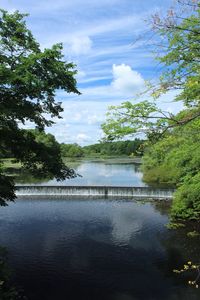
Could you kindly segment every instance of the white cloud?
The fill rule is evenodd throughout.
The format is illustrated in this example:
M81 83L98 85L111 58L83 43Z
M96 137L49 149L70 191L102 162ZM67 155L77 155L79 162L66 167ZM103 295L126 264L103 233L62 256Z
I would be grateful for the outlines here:
M78 70L78 74L77 72L76 77L77 80L81 80L86 77L86 72L85 72L82 70Z
M73 113L75 114L71 116L72 120L75 121L80 121L82 117L82 113Z
M139 72L132 70L130 66L125 64L117 65L114 64L112 69L113 75L114 80L113 78L112 84L111 84L114 90L126 93L133 92L133 93L139 90L143 87L144 87L144 80Z
M131 68L131 66L124 64L118 64L120 65L113 64L112 69L112 74L111 83L106 85L87 87L80 90L82 94L79 98L79 100L88 99L86 100L98 101L102 102L103 101L108 101L112 99L117 100L124 100L124 97L131 97L136 94L144 88L144 80L141 74Z
M105 120L105 114L109 105L118 105L123 101L130 100L142 87L144 83L143 78L148 79L155 76L156 67L149 50L149 46L144 35L145 48L142 40L134 44L134 39L147 30L147 26L143 20L155 10L155 6L162 6L170 0L164 0L161 5L159 0L146 1L136 0L100 0L72 0L49 0L31 1L23 0L2 0L0 5L11 12L14 8L31 13L26 22L36 38L44 48L61 41L64 46L63 52L67 61L71 61L77 64L78 73L76 77L80 91L82 95L67 94L58 90L56 99L63 102L64 112L62 113L63 119L55 120L56 124L46 130L55 135L59 142L89 144L98 141L103 135L100 125ZM167 95L159 101L162 108L171 111L177 111L180 105L171 103L174 95ZM32 124L27 124L28 128L32 128ZM149 44L153 43L151 38Z
M84 55L90 53L92 46L92 41L89 36L84 36L79 35L81 36L75 36L71 38L67 44L69 48L68 48L67 52L70 52L70 54L77 55Z
M94 114L89 114L87 118L88 125L93 125L98 124L103 122L104 118L104 117L99 114L100 115Z
M84 133L79 133L75 138L77 143L81 145L85 143L91 142L92 141L91 137Z

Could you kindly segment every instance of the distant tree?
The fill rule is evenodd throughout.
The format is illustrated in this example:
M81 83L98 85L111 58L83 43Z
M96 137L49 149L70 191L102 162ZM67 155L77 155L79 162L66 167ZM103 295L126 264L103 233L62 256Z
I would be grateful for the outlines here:
M43 143L39 136L36 137L34 133L23 129L21 125L25 124L29 120L39 131L43 132L46 126L51 126L53 123L52 119L55 117L60 118L60 114L63 110L60 102L56 102L55 97L56 90L61 89L69 93L74 93L79 94L74 76L76 74L75 65L64 61L62 51L62 44L53 45L52 48L41 50L40 46L33 36L31 32L27 27L24 18L28 15L17 12L11 13L1 10L0 15L0 59L1 63L0 68L0 141L1 153L8 151L16 160L21 162L23 167L34 174L53 174L59 180L76 176L74 171L63 164L59 149L51 146L56 144L50 142L50 138L48 143ZM0 204L5 205L7 200L13 200L15 197L15 192L14 183L11 178L4 175L0 168ZM46 139L47 135L42 137Z
M84 154L84 152L81 146L76 143L72 144L65 144L63 143L60 145L61 149L61 153L63 157L82 157Z
M144 144L144 140L136 139L132 141L123 141L107 142L103 142L83 147L84 153L87 155L100 155L115 156L120 155L118 156L125 155L130 155L134 154L136 155L140 155L143 153L138 149Z

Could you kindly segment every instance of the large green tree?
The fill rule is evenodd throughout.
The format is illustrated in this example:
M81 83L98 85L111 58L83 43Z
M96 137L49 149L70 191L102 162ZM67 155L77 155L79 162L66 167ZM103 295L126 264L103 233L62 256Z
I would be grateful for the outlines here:
M171 9L167 12L166 17L161 18L158 14L154 15L152 21L153 29L157 35L157 42L159 46L156 50L157 58L162 66L162 74L157 82L148 85L147 94L154 100L132 101L127 101L118 106L110 107L105 124L102 127L108 139L117 139L141 132L146 135L148 140L143 168L146 181L153 181L159 183L169 183L174 184L178 187L174 199L171 212L173 217L178 218L200 219L200 186L199 182L200 174L200 141L199 137L200 127L200 2L196 0L177 0L177 9ZM157 104L157 100L162 95L172 90L177 91L177 95L171 101L180 101L184 104L185 108L177 114L173 114L162 110Z
M1 153L9 151L16 160L21 162L23 167L34 174L45 175L52 174L59 180L76 176L73 170L67 167L63 164L59 148L53 150L51 145L43 143L42 140L37 138L33 132L22 129L22 125L31 122L40 132L44 131L45 127L53 124L52 118L56 117L59 118L62 111L61 103L56 101L55 96L57 90L61 89L69 93L79 93L76 87L76 82L75 78L76 70L74 64L65 62L62 52L62 44L53 45L52 48L42 50L40 46L33 36L30 30L27 28L25 20L26 14L22 14L17 11L11 14L1 9L0 16L0 122L0 141ZM15 198L15 191L14 184L11 178L4 175L0 168L0 204L5 205L7 200L11 200Z
M148 137L155 137L168 131L177 126L181 126L195 119L200 117L200 5L199 1L193 0L177 0L178 6L175 10L171 9L167 12L167 16L162 18L157 14L154 15L151 22L152 28L157 37L156 58L162 66L162 72L159 79L156 83L148 83L146 92L148 96L148 100L138 101L127 101L118 106L111 106L107 114L107 121L101 126L109 139L117 139L140 132L146 133ZM177 96L174 97L173 101L182 101L187 109L187 114L177 115L164 111L157 106L157 99L163 94L171 90L177 91ZM154 100L149 100L151 96Z

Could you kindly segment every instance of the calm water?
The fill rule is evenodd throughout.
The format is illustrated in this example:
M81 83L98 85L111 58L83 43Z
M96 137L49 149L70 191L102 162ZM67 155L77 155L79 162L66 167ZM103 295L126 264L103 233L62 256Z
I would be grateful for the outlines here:
M200 245L200 238L190 239L185 237L185 228L178 231L170 231L164 226L168 221L166 208L148 203L140 204L130 200L123 201L95 200L39 200L20 200L0 210L0 244L7 247L9 254L9 263L13 270L13 282L19 289L23 289L29 300L140 300L195 300L200 299L200 290L189 287L186 283L189 278L178 276L171 271L188 260L199 261Z
M51 180L47 179L37 181L30 177L30 179L26 174L23 178L22 176L16 181L19 183L31 183L35 184L56 185L56 184L63 185L102 185L129 186L146 186L142 180L142 174L140 170L140 165L133 163L133 160L127 158L119 160L120 159L114 160L95 161L83 160L75 163L71 162L70 166L75 169L77 173L83 177L79 177L61 182L58 183L55 179Z

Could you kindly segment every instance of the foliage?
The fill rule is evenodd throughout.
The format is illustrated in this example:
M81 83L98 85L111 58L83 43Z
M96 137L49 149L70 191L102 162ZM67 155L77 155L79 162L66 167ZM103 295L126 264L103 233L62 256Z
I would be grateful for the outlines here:
M154 100L149 100L138 101L135 103L127 101L118 106L111 106L107 114L107 120L102 127L108 139L117 139L140 132L144 132L149 138L155 138L175 127L180 126L200 117L200 49L200 5L198 1L189 0L187 4L191 3L193 10L191 14L181 12L181 3L178 11L170 9L167 14L167 18L161 18L158 14L154 15L152 21L153 29L157 35L159 47L156 51L156 58L164 67L159 80L156 84L148 83L148 87L147 91L148 99L150 95ZM177 90L177 96L172 100L177 101L183 101L187 109L187 115L179 115L179 117L169 112L166 112L159 108L156 102L157 98L170 90Z
M66 144L62 143L60 146L61 150L61 155L64 157L80 157L84 156L84 152L82 147L79 145L75 143L73 144Z
M200 233L195 230L193 231L191 231L187 233L187 236L191 238L199 237L200 235Z
M173 132L153 145L151 145L144 155L143 162L144 179L148 182L156 182L158 183L165 182L173 184L177 186L177 190L174 196L173 207L172 205L171 216L174 218L185 219L183 218L194 219L198 219L200 215L200 171L200 133L198 130L200 126L200 120L197 119L183 127L176 128Z
M127 140L127 141L107 142L103 142L96 144L91 145L83 147L86 156L94 155L98 155L102 156L104 155L109 156L134 155L139 156L143 154L143 147L144 141L136 138L136 139L131 141Z
M143 149L144 141L136 138L136 139L132 141L126 140L127 141L107 142L102 142L82 147L76 143L72 144L63 144L65 143L60 144L61 152L62 156L65 157L74 157L95 156L127 156L132 155L141 156L143 153Z
M62 111L61 103L55 101L55 94L57 89L61 89L67 92L79 93L76 87L76 82L73 76L76 74L75 65L68 63L63 60L62 49L62 44L53 45L52 48L42 50L30 31L27 27L24 18L28 15L15 12L10 14L1 9L0 18L0 59L1 63L0 70L0 135L1 157L5 152L9 152L16 160L21 162L24 168L35 174L52 174L59 180L75 176L74 171L64 165L62 161L60 152L58 148L51 147L51 143L43 143L33 132L22 129L22 125L29 121L40 131L44 131L45 126L51 126L53 123L52 118L56 117L60 118L60 114ZM5 204L7 200L14 200L14 185L12 179L3 175L0 170L0 203Z
M200 4L198 0L190 0L186 1L177 1L178 6L177 9L169 9L165 18L161 18L157 13L153 17L153 30L160 36L160 45L157 59L166 66L165 67L160 78L159 86L152 91L156 98L157 97L171 89L177 89L181 91L175 98L176 101L182 100L187 107L191 107L199 108L200 83L200 8Z
M145 100L138 103L134 104L129 101L124 102L120 105L116 106L110 106L107 115L106 123L102 124L102 128L106 136L107 140L111 140L120 139L124 137L134 135L140 133L146 134L149 139L154 140L164 132L178 124L179 120L173 115L171 113L165 112L158 108L155 102L149 102Z
M161 17L157 14L154 15L151 23L154 31L157 35L157 42L160 46L155 50L157 59L163 67L159 80L156 84L148 83L146 94L154 100L142 100L135 103L127 101L118 106L111 106L107 114L107 120L102 126L108 140L113 140L140 133L146 134L148 141L143 162L144 179L149 182L163 183L169 183L177 186L177 190L173 204L171 213L173 218L183 219L185 218L194 219L198 219L200 215L200 134L200 24L200 3L196 0L177 0L178 5L178 9L170 9L167 13L166 17ZM182 101L186 107L178 114L174 114L164 111L157 106L157 99L163 94L171 90L178 92L172 101Z
M172 216L172 217L181 218L185 218L199 220L200 216L200 173L199 173L193 177L187 176L181 186L180 186L175 194L174 200L171 212Z

